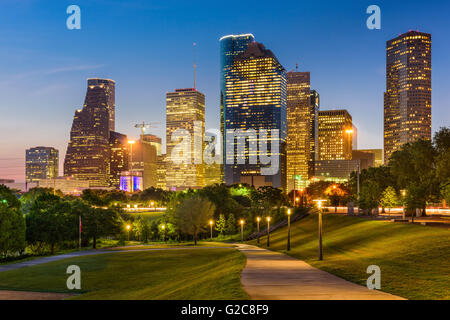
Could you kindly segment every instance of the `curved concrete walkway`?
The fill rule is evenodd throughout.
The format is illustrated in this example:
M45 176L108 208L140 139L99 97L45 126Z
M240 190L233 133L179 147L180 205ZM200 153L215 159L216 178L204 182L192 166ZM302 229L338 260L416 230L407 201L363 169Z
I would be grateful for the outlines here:
M313 267L305 262L280 253L275 252L253 246L240 244L237 248L247 256L247 263L242 273L241 280L244 290L249 294L252 299L259 300L404 300L403 298L379 291L375 290L370 290L365 287L350 282L331 274Z

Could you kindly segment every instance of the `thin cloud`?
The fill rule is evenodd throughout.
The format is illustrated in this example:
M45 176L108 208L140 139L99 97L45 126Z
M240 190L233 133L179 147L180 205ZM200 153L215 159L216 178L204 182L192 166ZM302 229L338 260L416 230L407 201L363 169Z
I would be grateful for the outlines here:
M85 65L71 66L54 68L50 69L40 70L35 70L27 72L18 73L14 75L9 76L9 78L2 81L0 81L0 85L7 86L16 83L16 82L29 77L52 75L61 73L81 71L88 70L98 69L104 67L104 63L99 65Z

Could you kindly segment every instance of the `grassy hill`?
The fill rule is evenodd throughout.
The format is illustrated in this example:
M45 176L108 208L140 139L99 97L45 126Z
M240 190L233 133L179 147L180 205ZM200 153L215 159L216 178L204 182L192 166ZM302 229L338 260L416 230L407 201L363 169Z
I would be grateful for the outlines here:
M240 275L245 263L245 256L236 249L222 249L165 250L157 251L115 253L72 258L0 273L0 289L48 292L83 293L71 299L112 299L167 300L178 299L182 300L237 299L248 299L247 294L241 289ZM69 291L66 286L67 275L66 268L70 265L78 265L81 269L81 292Z
M378 265L381 269L381 290L410 299L450 299L450 231L445 229L405 224L397 224L384 221L375 221L353 217L329 215L324 215L324 261L318 261L317 215L312 215L292 225L291 252L286 252L286 245L287 229L283 228L271 234L271 249L286 253L294 257L301 259L316 267L358 284L365 285L368 277L366 270L369 265ZM266 237L262 237L261 242L261 247L265 247ZM250 242L256 245L256 240Z

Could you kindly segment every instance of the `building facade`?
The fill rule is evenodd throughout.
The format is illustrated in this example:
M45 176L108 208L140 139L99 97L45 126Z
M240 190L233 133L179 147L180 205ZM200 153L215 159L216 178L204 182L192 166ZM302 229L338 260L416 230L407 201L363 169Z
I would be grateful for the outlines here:
M44 179L52 179L58 177L59 173L59 151L52 147L44 147L41 146L32 148L26 150L26 183L37 182Z
M318 147L319 159L320 161L327 160L352 160L352 134L347 133L352 130L352 118L347 110L325 110L323 111L319 111L318 136Z
M394 151L399 150L403 144L422 139L431 140L431 76L432 72L431 57L431 34L411 31L387 42L386 47L386 91L384 95L384 155L386 164Z
M126 135L118 133L114 131L110 131L110 163L109 167L110 185L112 187L119 189L120 185L120 177L122 172L129 170L129 160L128 139Z
M371 153L374 155L374 159L375 163L374 162L375 167L379 167L384 165L384 162L383 149L362 149L357 151Z
M251 42L245 51L235 57L231 70L226 74L224 112L224 137L226 152L224 168L225 182L229 185L237 183L248 183L256 186L271 186L286 189L286 148L287 126L287 85L286 72L273 53L258 42ZM279 163L274 170L266 170L270 164L261 163L261 156L268 156ZM267 137L262 137L261 133L265 130L269 131ZM235 137L240 135L250 134L242 139ZM268 142L264 151L262 147L263 142Z
M242 53L247 50L249 44L253 43L256 40L252 34L241 34L239 35L228 35L224 36L219 39L220 45L220 128L223 140L224 142L225 140L224 124L226 115L224 111L226 108L226 81L232 69L235 58ZM221 180L224 181L224 168L223 164L225 164L225 143L223 143L222 149L223 163L221 167Z
M37 186L41 188L47 188L61 191L64 195L72 195L77 196L81 195L83 190L91 188L88 181L80 181L70 177L57 177L54 179L48 179L40 180Z
M309 177L309 167L311 147L310 141L311 137L311 107L310 72L287 72L287 142L286 153L287 163L286 167L287 177L287 190L297 190L304 185L301 181L307 181Z
M158 140L156 136L152 135L144 135L129 148L130 155L130 164L129 169L134 173L139 172L142 180L143 189L147 189L151 187L157 187L157 168L158 164L157 153L158 145L157 140L160 146L160 139Z
M115 81L106 79L88 79L88 86L85 101L82 109L76 110L71 130L69 142L64 163L64 175L72 177L78 180L86 181L90 182L91 187L109 187L110 183L109 179L110 151L110 131L114 131L115 93L114 95Z
M309 177L314 176L314 162L319 160L318 151L318 114L320 110L320 97L319 93L315 90L311 90L310 95L310 137L310 150Z
M205 129L205 95L194 88L188 89L177 89L173 92L167 93L166 100L166 147L167 151L166 160L166 184L168 189L173 190L179 190L191 188L202 188L205 184L204 176L205 172L203 157Z

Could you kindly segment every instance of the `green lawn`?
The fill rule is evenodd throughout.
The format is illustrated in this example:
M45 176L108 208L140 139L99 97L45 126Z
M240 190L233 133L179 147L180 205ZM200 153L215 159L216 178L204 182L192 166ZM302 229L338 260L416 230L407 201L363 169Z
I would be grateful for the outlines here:
M130 216L137 217L141 217L145 218L150 222L152 222L154 220L156 220L162 217L165 213L164 211L157 212L153 211L149 211L147 212L127 212Z
M236 249L218 249L167 250L157 251L115 253L73 258L31 267L0 273L0 289L75 293L66 289L66 268L70 265L77 265L81 268L82 278L82 294L72 299L132 299L169 300L173 299L194 300L248 299L248 295L241 289L240 276L246 260L244 255Z
M288 254L305 261L316 267L337 275L343 278L365 286L368 276L365 271L369 265L378 265L381 269L381 279L382 291L388 292L410 299L450 299L450 231L446 229L368 220L360 218L342 216L324 215L324 261L318 262L317 215L312 215L292 225L291 250ZM287 228L274 232L271 236L271 249L286 253L286 244ZM266 243L266 237L262 237L260 242L263 248Z

